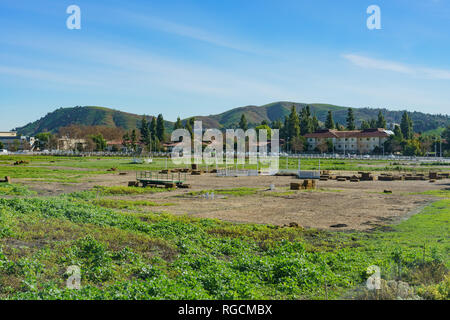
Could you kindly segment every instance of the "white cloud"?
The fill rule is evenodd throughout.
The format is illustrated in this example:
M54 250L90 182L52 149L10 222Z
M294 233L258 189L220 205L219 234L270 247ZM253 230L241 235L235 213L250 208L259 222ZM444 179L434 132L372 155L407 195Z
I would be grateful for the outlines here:
M66 74L51 72L44 70L33 68L26 68L22 67L8 66L0 65L0 74L4 74L10 76L15 76L32 79L32 80L45 81L56 83L62 83L68 85L73 85L90 86L95 85L98 83L93 81L88 81L85 79L72 77L70 74Z
M372 58L354 54L344 54L343 57L355 65L364 68L381 70L395 72L414 76L420 78L432 79L437 80L450 80L450 70L430 68L426 68L414 66L406 65L398 62L385 60L375 59Z
M127 23L150 29L156 30L161 32L168 33L191 39L208 43L217 46L231 49L244 52L259 52L259 50L252 49L250 46L239 41L227 39L220 35L211 32L204 29L187 25L178 23L160 18L128 12L128 13L120 12L121 23L126 19Z

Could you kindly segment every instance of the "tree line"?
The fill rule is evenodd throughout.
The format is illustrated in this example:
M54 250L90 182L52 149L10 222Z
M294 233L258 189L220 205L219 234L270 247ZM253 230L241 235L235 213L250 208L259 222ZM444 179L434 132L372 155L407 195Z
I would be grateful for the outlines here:
M296 152L301 152L308 149L308 143L304 135L323 129L343 131L363 130L380 128L387 129L387 123L383 114L380 109L377 117L369 120L363 120L357 129L354 113L352 108L348 108L347 112L346 123L342 124L336 123L333 118L333 112L329 109L326 119L324 123L319 122L316 116L311 114L310 107L306 106L298 113L294 104L291 108L290 114L284 117L284 122L281 119L273 121L270 125L265 119L261 124L270 128L280 130L280 139L284 140L283 146L285 151ZM395 125L393 130L394 134L389 137L382 147L375 148L374 153L399 153L410 156L414 155L419 156L435 151L439 155L442 147L442 154L450 155L450 125L443 131L442 136L438 135L423 135L419 133L415 133L413 129L413 122L408 112L404 111L399 125ZM321 152L332 152L334 147L330 139L316 146L316 151ZM247 131L248 125L248 121L243 113L239 123L239 128Z
M165 125L163 114L156 116L143 116L137 128L127 131L121 128L114 128L103 126L92 126L72 125L61 128L56 136L47 132L36 135L40 149L55 148L59 137L67 137L73 139L86 139L84 150L78 151L104 151L107 147L107 141L120 141L121 146L129 150L150 152L165 151L164 143L171 141ZM357 128L353 109L348 107L346 121L343 125L333 120L333 112L329 109L325 122L320 122L314 113L313 115L309 106L304 106L299 113L293 104L289 114L282 119L271 121L263 120L260 124L255 126L256 130L266 129L270 135L271 129L279 129L281 144L283 150L291 152L302 152L307 150L308 144L305 135L323 129L343 131L361 130L381 128L387 129L386 119L380 110L376 118L362 121ZM394 127L394 132L385 143L382 148L376 148L373 153L400 153L406 155L425 155L430 152L437 151L438 155L442 144L442 153L447 155L450 151L450 126L445 129L442 135L423 135L413 131L413 122L408 112L404 111L400 124ZM179 116L174 124L173 129L187 129L193 136L194 117L182 121ZM333 143L329 140L316 146L316 152L333 152ZM244 112L237 126L245 131L249 128L249 124ZM116 143L111 151L119 151Z

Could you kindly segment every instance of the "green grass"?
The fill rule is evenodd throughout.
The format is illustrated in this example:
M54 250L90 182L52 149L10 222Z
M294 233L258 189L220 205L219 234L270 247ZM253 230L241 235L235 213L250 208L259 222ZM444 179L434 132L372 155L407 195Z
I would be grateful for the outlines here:
M141 207L145 207L166 206L170 206L174 204L168 203L159 203L151 201L143 200L133 200L111 199L96 199L92 200L92 204L103 207L107 208L122 209L135 209Z
M409 194L416 195L429 195L433 196L446 198L450 198L450 189L446 190L430 190L422 192L409 193Z
M401 279L408 280L422 263L444 263L448 268L450 247L449 233L450 200L442 199L425 208L422 212L399 224L373 232L342 233L279 227L267 225L236 224L215 220L151 213L123 213L101 207L102 202L84 203L66 196L59 198L0 199L0 297L11 299L256 299L320 299L325 297L325 281L329 298L339 298L349 290L364 283L367 276L367 266L379 265L384 278L388 279L400 272ZM82 290L65 289L65 271L69 265L77 265L81 267Z
M20 156L0 155L0 176L7 175L18 178L30 178L34 179L43 178L56 180L77 181L90 175L95 175L107 173L106 169L115 168L119 171L158 171L166 168L170 169L180 167L186 167L186 165L180 166L175 165L171 161L164 158L153 158L153 162L149 164L136 164L132 162L132 158L108 157L104 158L90 157L68 157L46 156ZM412 164L406 161L368 160L340 159L320 159L320 169L325 170L362 171L411 171L424 172L436 169L444 169L446 167L438 164L425 166ZM319 170L319 160L302 158L300 167L304 170ZM298 169L298 159L290 158L286 167L286 157L280 157L280 169ZM49 166L54 166L63 167L84 169L79 171L69 170L52 170ZM31 164L20 166L12 166L13 161L24 160ZM247 164L244 168L251 169L256 169L256 165L251 165ZM203 164L199 167L206 170L206 165ZM226 165L223 164L218 166L222 168Z
M450 233L450 199L444 199L435 202L425 208L418 214L414 215L407 220L397 225L391 227L389 232L378 231L373 234L369 241L364 242L369 248L376 247L385 252L389 252L389 248L397 247L402 249L402 256L411 261L423 259L423 247L428 250L428 254L434 253L436 256L441 255L442 260L446 263L447 267L450 267L450 262L449 258L450 252L450 239L448 236Z
M76 183L90 176L108 173L101 171L93 171L69 170L71 169L64 170L60 169L56 170L44 167L17 166L0 166L0 176L9 176L13 179L25 179L33 181L56 182Z
M25 186L17 184L11 184L1 183L0 186L0 195L17 196L27 196L36 195L36 192L30 190Z
M168 188L146 187L147 188L137 187L115 186L108 187L106 186L95 186L92 190L93 192L97 192L101 195L105 196L114 195L133 195L153 193L166 192L173 190L174 189Z

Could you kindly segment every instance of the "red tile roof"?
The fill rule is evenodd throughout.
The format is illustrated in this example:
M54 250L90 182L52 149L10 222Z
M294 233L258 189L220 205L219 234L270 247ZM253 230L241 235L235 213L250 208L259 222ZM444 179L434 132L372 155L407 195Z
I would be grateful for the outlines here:
M369 137L387 137L390 135L383 129L378 128L378 129L355 130L351 131L326 130L322 130L312 133L304 135L307 138L343 138L354 137L358 138Z

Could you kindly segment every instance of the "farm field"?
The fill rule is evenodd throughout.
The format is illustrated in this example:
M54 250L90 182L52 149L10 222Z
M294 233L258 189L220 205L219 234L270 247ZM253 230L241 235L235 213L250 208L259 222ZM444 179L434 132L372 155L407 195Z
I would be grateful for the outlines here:
M127 182L135 180L136 171L166 169L166 159L158 159L149 164L136 164L125 158L85 158L0 156L0 177L11 176L12 185L0 184L0 298L5 299L368 299L375 298L396 299L450 299L450 257L450 180L424 181L319 181L317 190L289 190L290 183L299 180L288 176L218 177L211 173L185 176L190 189L171 189L127 187ZM449 166L355 160L321 160L320 168L342 174L354 174L359 171L386 172L427 172L431 170L449 171ZM374 265L381 269L382 293L376 296L364 286L369 275L368 267ZM81 290L66 289L67 268L74 265L81 267ZM302 159L302 170L318 169L318 159ZM290 159L287 168L297 169L297 159ZM214 199L206 199L205 193L214 193ZM29 161L20 165L12 165L19 160ZM286 159L282 158L279 163L282 169ZM168 160L167 168L175 168Z

